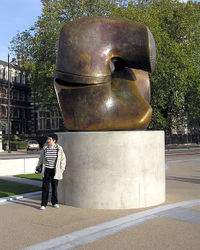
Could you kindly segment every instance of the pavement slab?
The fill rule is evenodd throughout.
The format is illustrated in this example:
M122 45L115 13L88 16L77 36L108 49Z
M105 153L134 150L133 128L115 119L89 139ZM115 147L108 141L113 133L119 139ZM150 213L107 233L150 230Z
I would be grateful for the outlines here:
M75 248L73 249L80 250L108 250L112 249L117 250L181 250L199 250L200 239L199 238L200 229L200 225L185 222L164 218L158 218L153 220L129 229L123 231L102 239L96 241L80 247Z

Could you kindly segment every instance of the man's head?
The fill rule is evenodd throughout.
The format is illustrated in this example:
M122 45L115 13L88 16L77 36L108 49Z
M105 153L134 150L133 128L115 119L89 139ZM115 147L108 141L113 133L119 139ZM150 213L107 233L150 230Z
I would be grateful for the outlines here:
M47 138L48 145L52 146L55 145L58 139L57 135L53 133L48 135L48 140Z

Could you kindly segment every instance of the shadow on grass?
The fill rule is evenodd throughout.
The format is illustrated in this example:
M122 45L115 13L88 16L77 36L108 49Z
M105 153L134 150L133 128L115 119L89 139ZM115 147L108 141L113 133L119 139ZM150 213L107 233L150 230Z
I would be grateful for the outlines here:
M36 192L37 191L41 191L41 187L31 185L27 184L14 182L5 180L0 180L0 198L11 196L18 195L26 193Z

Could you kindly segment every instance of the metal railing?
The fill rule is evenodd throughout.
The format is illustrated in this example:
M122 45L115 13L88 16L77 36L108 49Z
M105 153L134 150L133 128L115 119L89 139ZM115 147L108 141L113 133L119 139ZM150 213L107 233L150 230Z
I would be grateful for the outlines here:
M200 144L200 133L196 133L194 134L177 134L169 135L165 135L165 142L166 146L168 144Z

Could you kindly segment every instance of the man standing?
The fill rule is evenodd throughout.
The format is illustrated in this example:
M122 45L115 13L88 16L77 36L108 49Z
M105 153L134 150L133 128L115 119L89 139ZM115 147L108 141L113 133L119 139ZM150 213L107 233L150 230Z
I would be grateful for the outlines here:
M52 191L51 202L54 208L59 208L57 195L57 191L58 181L63 178L63 173L65 169L66 165L66 157L64 153L63 148L59 145L57 144L57 140L58 138L56 134L49 134L47 140L48 146L44 146L40 155L37 167L36 168L36 172L39 166L41 166L41 177L43 178L42 193L41 205L40 209L43 210L45 209L48 203L49 191L49 184L51 181Z

